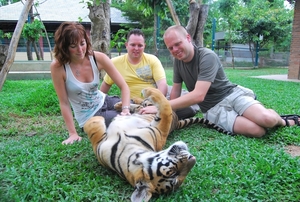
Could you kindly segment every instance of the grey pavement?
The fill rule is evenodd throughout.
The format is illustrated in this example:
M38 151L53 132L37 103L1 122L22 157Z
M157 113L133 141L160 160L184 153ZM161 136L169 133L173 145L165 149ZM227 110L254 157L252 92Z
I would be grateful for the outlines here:
M293 82L300 82L300 80L296 79L288 79L288 75L286 74L282 74L284 75L266 75L256 76L251 76L254 78L268 79L271 80L288 81Z

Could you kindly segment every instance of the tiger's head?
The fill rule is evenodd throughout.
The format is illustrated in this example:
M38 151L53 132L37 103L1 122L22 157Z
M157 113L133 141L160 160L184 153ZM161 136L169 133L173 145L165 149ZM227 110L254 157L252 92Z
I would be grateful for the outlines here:
M131 197L131 201L148 201L152 197L152 193L157 194L162 194L174 191L181 185L190 171L196 163L196 158L189 153L187 146L184 142L178 141L173 144L166 149L156 153L149 155L149 153L140 154L134 162L143 166L143 178L138 181L135 186L135 189Z

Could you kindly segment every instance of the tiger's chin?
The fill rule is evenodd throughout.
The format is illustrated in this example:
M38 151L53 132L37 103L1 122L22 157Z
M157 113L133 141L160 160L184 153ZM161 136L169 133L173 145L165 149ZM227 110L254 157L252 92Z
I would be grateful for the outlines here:
M178 189L186 178L188 174L196 163L196 159L193 155L189 153L187 146L184 142L178 141L173 144L166 149L156 153L153 153L150 155L146 153L141 155L137 158L135 162L142 165L144 174L142 179L138 181L135 185L135 189L131 197L131 201L148 201L152 196L152 194L164 194L169 193ZM157 172L152 172L154 170Z

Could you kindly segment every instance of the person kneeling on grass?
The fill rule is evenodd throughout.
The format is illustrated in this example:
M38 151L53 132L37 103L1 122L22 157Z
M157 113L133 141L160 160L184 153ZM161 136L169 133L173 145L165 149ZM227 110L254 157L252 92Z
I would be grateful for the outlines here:
M212 51L206 48L196 46L192 43L192 39L184 27L176 25L168 28L163 36L166 46L174 57L173 86L170 97L170 103L173 110L175 110L196 104L198 104L205 118L211 122L226 130L235 134L239 134L250 137L261 137L266 134L266 129L278 126L287 126L300 125L300 119L298 115L285 115L281 116L272 109L266 109L260 102L256 100L253 91L247 88L231 83L226 76L221 63L217 55ZM141 108L141 113L155 113L156 109L152 107ZM189 92L187 95L180 96L182 84L184 82Z
M60 109L70 136L61 143L64 144L71 144L82 139L78 134L75 128L72 111L71 112L70 104L71 104L75 117L80 127L82 127L88 119L94 116L104 116L106 125L110 124L112 119L119 114L114 108L114 104L121 101L123 105L121 115L130 115L129 109L130 99L130 90L123 78L111 61L104 53L98 52L93 52L89 37L88 36L83 25L76 22L64 22L59 27L55 33L54 37L55 41L54 53L55 57L50 66L53 83L55 90L59 100ZM109 96L100 91L99 90L99 77L101 69L105 70L108 75L110 75L120 89L121 93L121 99L117 96Z

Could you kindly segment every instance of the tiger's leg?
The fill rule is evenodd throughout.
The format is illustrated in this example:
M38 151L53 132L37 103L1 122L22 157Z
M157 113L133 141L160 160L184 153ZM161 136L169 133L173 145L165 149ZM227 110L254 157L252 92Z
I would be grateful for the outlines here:
M88 136L88 137L91 142L94 153L98 156L97 151L97 147L100 142L105 138L106 138L106 129L105 120L103 117L99 116L95 116L91 118L85 123L84 127L84 131Z
M177 129L179 121L178 117L175 111L172 111L172 122L170 130L170 133L174 131L176 129Z
M144 100L142 98L134 97L136 98L132 98L133 103L136 104L141 104Z
M151 126L155 127L159 130L161 134L161 138L158 142L162 144L158 145L158 149L162 149L162 148L165 144L167 138L170 132L170 130L172 122L172 114L173 112L168 100L165 97L158 89L152 88L147 88L142 91L144 98L150 100L152 104L158 108L155 119L152 121Z

